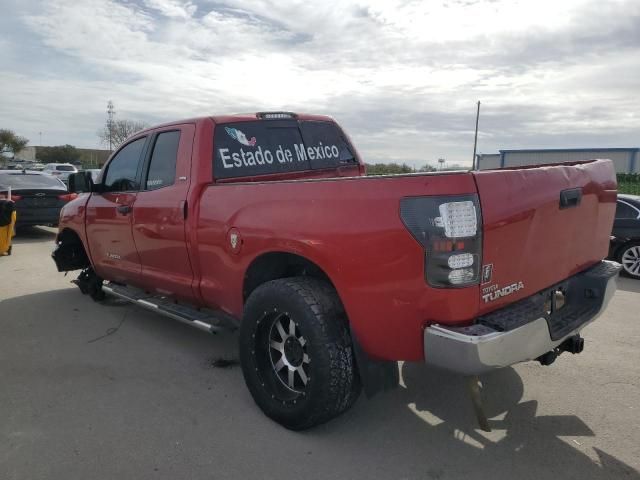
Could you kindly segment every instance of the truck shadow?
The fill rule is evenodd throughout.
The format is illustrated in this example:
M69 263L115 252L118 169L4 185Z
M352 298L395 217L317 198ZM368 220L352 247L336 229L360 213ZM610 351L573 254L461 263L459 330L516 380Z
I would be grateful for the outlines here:
M523 380L514 368L505 368L481 377L483 404L492 432L487 433L480 430L473 411L466 378L420 364L405 362L399 366L403 383L397 391L387 393L367 402L361 400L353 411L345 415L354 417L345 427L353 429L351 422L366 424L356 428L383 430L388 435L384 440L389 450L384 453L396 458L406 455L406 448L424 460L426 466L424 478L498 478L502 479L535 478L553 478L608 479L619 478L640 479L640 473L630 466L594 446L591 455L595 461L586 454L581 442L562 437L596 437L591 428L576 415L537 415L538 403L535 399L522 401L524 391ZM344 429L339 420L324 427L328 433ZM400 438L392 438L392 429L402 434Z
M23 343L45 338L55 353L89 364L99 357L103 370L112 371L113 385L104 395L132 385L149 373L149 362L156 362L151 370L163 382L142 383L138 394L154 398L154 410L136 410L135 414L147 437L163 433L161 419L188 413L198 420L191 426L190 435L208 435L216 431L234 431L227 449L259 447L263 459L281 459L283 448L297 455L304 469L314 472L313 478L355 478L338 474L349 465L357 465L358 478L417 478L434 480L456 478L537 479L544 478L606 479L620 478L640 479L639 472L608 453L565 437L595 437L593 430L577 415L538 415L536 400L524 400L523 380L515 369L507 368L482 377L484 403L493 433L478 430L464 378L414 363L400 364L402 383L396 390L382 394L368 401L362 397L349 412L326 424L303 433L287 431L264 417L254 404L245 388L240 368L234 367L224 372L211 370L211 358L237 359L235 333L210 336L174 321L115 300L99 306L74 288L70 288L9 298L0 302L1 330ZM162 369L175 363L187 365L179 409L170 398L164 399L165 380L172 381ZM71 396L82 399L85 394L84 385L93 385L85 376L82 384L74 377L73 389L63 394L66 403ZM221 454L220 447L199 442L198 449L211 458ZM126 402L119 403L120 397L107 397L125 413L137 403L125 395ZM274 461L273 465L263 465L274 475L287 476L286 466ZM82 412L87 423L99 423L93 412ZM29 358L29 362L45 362L47 355ZM211 409L210 404L220 402L227 406L221 410ZM8 356L15 347L0 343ZM128 352L127 364L118 363L124 351ZM54 363L46 366L55 372L64 368ZM101 372L90 370L91 380ZM118 366L128 371L123 378ZM233 401L224 400L228 394L234 397Z

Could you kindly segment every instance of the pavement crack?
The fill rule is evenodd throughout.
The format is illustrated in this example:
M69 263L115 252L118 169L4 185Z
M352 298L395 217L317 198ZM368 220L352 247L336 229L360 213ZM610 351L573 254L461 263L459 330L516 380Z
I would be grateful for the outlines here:
M127 316L127 313L125 312L122 317L121 321L120 322L116 327L112 327L106 330L104 335L102 335L96 338L87 341L87 343L93 343L101 340L109 336L114 334L118 331L125 321Z

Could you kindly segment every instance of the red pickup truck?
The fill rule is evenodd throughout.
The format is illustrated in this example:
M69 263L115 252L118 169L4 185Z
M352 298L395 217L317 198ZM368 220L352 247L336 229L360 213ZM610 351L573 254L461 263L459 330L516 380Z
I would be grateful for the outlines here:
M363 387L368 396L398 384L397 361L420 361L471 376L531 359L549 365L563 350L578 354L584 345L579 332L602 312L614 291L619 264L605 261L616 204L616 180L611 161L598 160L539 167L367 177L363 162L345 133L330 117L277 112L200 118L161 125L135 134L110 157L95 184L83 173L70 176L70 191L83 192L62 210L54 259L59 271L82 270L75 283L97 301L109 293L208 331L239 325L239 354L244 377L255 402L269 417L291 429L305 429L329 420L349 408Z

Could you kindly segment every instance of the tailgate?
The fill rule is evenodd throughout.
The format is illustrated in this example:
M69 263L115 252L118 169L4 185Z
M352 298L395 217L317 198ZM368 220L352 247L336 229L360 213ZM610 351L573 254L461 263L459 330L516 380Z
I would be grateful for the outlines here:
M483 266L480 293L480 310L484 313L531 295L587 268L607 256L616 200L616 178L612 162L608 160L593 161L538 167L474 172L483 216Z

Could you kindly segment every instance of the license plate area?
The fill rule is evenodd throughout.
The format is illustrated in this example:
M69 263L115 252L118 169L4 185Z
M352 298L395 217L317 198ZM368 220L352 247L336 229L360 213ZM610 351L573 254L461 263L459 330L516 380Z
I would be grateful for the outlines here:
M563 284L563 285L552 289L546 292L545 296L544 309L546 315L551 315L557 312L566 306L568 301L567 294L567 286Z
M599 312L602 307L607 284L610 278L618 274L620 266L614 262L602 262L600 264L554 285L531 296L501 309L479 317L476 322L498 331L509 331L522 326L538 318L545 318L548 325L551 339L555 341L560 339L590 320Z

